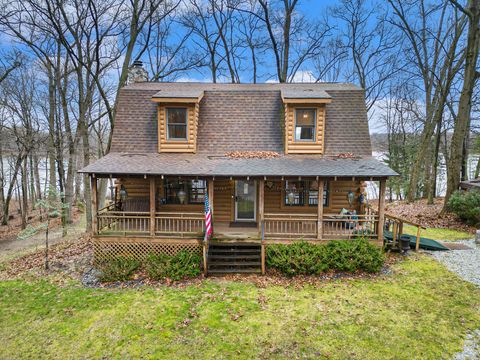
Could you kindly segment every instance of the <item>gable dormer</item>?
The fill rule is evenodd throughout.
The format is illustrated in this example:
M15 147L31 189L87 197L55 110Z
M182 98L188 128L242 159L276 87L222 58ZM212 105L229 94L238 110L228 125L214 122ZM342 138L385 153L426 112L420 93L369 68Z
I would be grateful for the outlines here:
M285 154L323 154L325 141L324 136L325 132L326 104L331 103L331 98L329 94L323 90L305 89L300 90L294 89L282 89L281 94L285 112L285 133L284 148Z
M158 153L172 152L177 153L195 153L197 149L197 135L199 111L199 104L203 96L203 91L184 91L180 92L169 90L161 90L152 97L152 101L158 104L157 108L158 130Z

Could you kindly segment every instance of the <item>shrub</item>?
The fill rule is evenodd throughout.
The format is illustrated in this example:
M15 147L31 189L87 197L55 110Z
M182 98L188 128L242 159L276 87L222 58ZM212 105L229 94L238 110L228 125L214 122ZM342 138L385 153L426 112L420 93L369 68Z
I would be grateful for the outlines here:
M267 247L266 258L266 263L268 267L274 268L289 276L300 275L316 275L331 270L354 272L360 270L371 272L378 272L382 268L385 258L382 250L364 239L358 239L350 241L332 241L324 245L316 245L302 241L291 245L276 244Z
M274 268L289 276L304 274L318 274L328 270L328 266L323 256L322 246L315 245L302 241L290 245L278 244L272 245L267 247L266 256L266 265L269 267Z
M101 272L99 280L103 282L118 281L123 281L131 279L133 274L140 266L140 262L134 258L130 257L123 257L119 256L105 261L99 264L98 268Z
M201 272L200 265L201 261L201 257L197 254L182 250L174 256L170 256L162 254L158 255L153 254L148 257L145 264L146 270L150 278L157 280L168 278L174 280L178 280L198 276Z
M453 193L449 200L447 205L448 209L454 213L463 221L470 225L475 226L480 224L480 191L474 190L469 191L457 191Z
M325 256L329 269L343 271L353 272L361 270L373 273L380 271L384 263L385 259L382 249L372 244L366 240L361 238L351 241L331 241L325 245Z

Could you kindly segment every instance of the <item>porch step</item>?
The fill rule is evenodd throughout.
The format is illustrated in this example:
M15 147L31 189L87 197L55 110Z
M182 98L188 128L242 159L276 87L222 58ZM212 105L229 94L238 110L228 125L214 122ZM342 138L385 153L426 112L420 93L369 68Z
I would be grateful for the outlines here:
M260 259L260 255L256 254L238 254L234 253L228 254L220 254L214 253L216 254L209 254L209 259L213 261L214 260L222 260L227 259L231 260L242 259L251 259L258 260Z
M211 269L207 272L210 274L217 274L236 273L261 273L261 269L217 269Z
M234 273L256 273L261 272L261 248L260 244L241 242L234 243L228 242L223 243L213 243L209 244L208 257L208 274Z
M210 246L209 249L210 250L220 253L233 253L231 252L240 253L248 253L253 251L257 251L256 247L249 248L245 248L225 247L216 247Z
M210 264L213 268L213 266L217 267L219 266L240 267L244 267L261 266L261 261L236 261L230 260L228 261L218 261L210 262Z

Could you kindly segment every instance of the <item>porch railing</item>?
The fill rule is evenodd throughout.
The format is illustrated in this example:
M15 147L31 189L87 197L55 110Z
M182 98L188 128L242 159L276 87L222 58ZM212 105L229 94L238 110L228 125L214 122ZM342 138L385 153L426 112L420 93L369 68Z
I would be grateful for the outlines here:
M205 228L205 222L203 213L185 213L163 212L161 213L157 213L155 219L155 234L159 236L180 237L180 238L187 237L198 237L202 236Z
M97 231L99 235L109 235L113 236L130 235L137 235L142 236L149 235L150 229L150 214L147 212L134 212L112 211L105 211L97 213L97 225L98 229Z
M378 217L376 214L356 215L324 214L322 220L322 233L320 237L318 235L318 221L317 214L265 214L263 228L265 238L276 239L284 238L299 239L315 239L319 238L324 239L350 239L355 237L378 238Z
M317 214L264 214L264 234L265 238L280 238L284 237L291 238L316 238L317 230Z
M355 237L376 238L378 237L378 216L373 214L361 215L350 215L328 214L324 214L323 219L323 224L322 228L323 230L322 239L350 239Z
M378 238L378 215L372 212L362 215L323 214L321 227L322 231L319 237L317 233L319 227L317 214L287 214L269 213L265 214L263 224L261 224L262 238L267 239L304 239L308 240L315 239L350 239L356 237ZM190 238L202 238L205 228L204 217L203 213L193 212L189 213L167 212L157 212L154 219L151 216L149 212L109 211L105 209L97 213L97 234L107 236L149 236L153 234L159 237ZM154 233L152 233L151 223L152 219L154 220Z
M97 213L97 234L107 236L124 236L128 235L143 236L149 236L151 230L150 226L152 219L149 212L109 211L105 208ZM154 220L155 224L155 236L177 237L181 238L188 237L201 237L204 230L204 220L203 213L185 213L164 212L160 213L156 213Z

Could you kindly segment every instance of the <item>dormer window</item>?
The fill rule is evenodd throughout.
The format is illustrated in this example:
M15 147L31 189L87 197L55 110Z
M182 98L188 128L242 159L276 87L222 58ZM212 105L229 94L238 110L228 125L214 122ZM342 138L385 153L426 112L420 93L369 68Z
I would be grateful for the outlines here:
M316 117L316 109L306 109L302 108L300 109L296 109L295 114L295 141L307 141L315 142Z
M187 140L187 108L167 108L167 140Z

